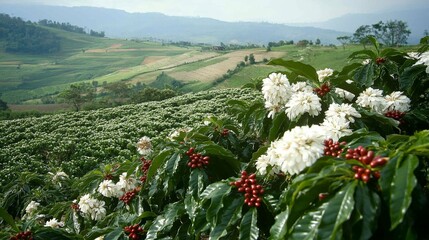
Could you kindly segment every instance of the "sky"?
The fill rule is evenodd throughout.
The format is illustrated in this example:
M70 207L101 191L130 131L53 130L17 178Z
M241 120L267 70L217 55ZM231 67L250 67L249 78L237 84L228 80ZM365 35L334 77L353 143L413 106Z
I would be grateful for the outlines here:
M50 5L71 6L88 6L120 9L129 12L158 12L173 16L207 17L225 21L251 21L277 23L307 23L324 21L347 14L354 13L374 13L382 11L393 11L408 8L417 8L423 6L429 7L429 0L0 0L0 3L33 3Z

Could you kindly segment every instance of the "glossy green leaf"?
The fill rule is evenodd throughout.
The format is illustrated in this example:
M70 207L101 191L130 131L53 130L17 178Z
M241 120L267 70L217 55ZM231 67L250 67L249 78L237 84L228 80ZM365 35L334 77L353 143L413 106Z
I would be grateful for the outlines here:
M357 185L357 181L353 181L344 186L332 199L330 199L323 214L318 231L318 237L322 239L336 239L337 232L341 229L343 223L348 220L354 208L354 193Z
M203 170L199 169L194 169L191 173L189 178L188 193L190 193L193 197L198 198L200 194L204 189L208 181L208 179L207 175Z
M19 231L18 227L17 227L15 222L13 218L5 209L1 208L0 209L0 217L4 219L4 221L12 227L15 231Z
M34 232L34 240L48 240L46 239L53 240L73 240L82 239L82 237L80 237L71 233L68 233L66 230L58 228L45 227L40 229L39 229ZM111 239L105 238L106 239L110 240Z
M351 59L363 59L361 58L375 59L377 57L376 53L370 50L365 49L365 50L356 51L352 53L349 57Z
M381 201L377 193L371 190L368 185L360 181L356 189L355 198L356 203L355 208L359 215L360 219L357 224L353 225L353 229L357 229L360 234L359 239L363 240L370 239L374 232L377 227L377 219L380 213L381 209L380 205Z
M395 175L391 184L390 193L390 208L391 226L391 230L392 230L401 223L407 210L411 203L412 199L412 192L416 186L417 182L414 171L417 167L419 163L419 159L413 155L408 155L402 161L399 167L395 170Z
M224 187L218 189L212 196L210 205L208 209L207 208L207 213L206 217L208 222L214 225L216 223L219 216L219 211L224 207L223 202L224 202L224 198L230 193L231 189L231 187L227 185L222 186Z
M420 97L421 93L427 88L421 88L417 87L422 83L422 78L426 78L426 66L421 64L421 65L412 66L412 67L405 69L402 73L399 78L399 86L400 90L405 92L407 96L411 97L411 100L415 98Z
M270 240L284 239L288 231L287 220L289 215L289 211L287 208L286 210L282 212L275 217L275 222L270 229Z
M391 188L391 184L393 181L394 176L395 178L397 166L400 162L403 157L403 153L399 153L401 154L396 154L389 159L384 167L380 170L380 174L381 176L379 180L380 187L382 192L387 193L382 195L384 200L389 203L390 195Z
M167 157L171 155L173 152L173 150L169 150L166 150L160 153L153 159L149 169L147 173L147 178L146 182L150 182L151 179L161 165L164 164L167 159Z
M252 207L243 217L240 226L240 232L239 239L242 240L257 240L259 236L259 229L257 225L257 211L255 207Z
M328 202L325 202L317 208L310 211L303 215L299 218L294 226L288 239L307 240L317 239L318 230L321 223L322 217L328 205ZM325 237L321 239L326 239Z
M269 133L269 140L272 141L273 141L281 137L284 133L286 129L289 122L289 121L284 111L281 112L275 115L272 126Z
M146 238L147 240L152 239L158 239L158 234L164 232L169 232L173 224L176 220L178 218L184 214L185 210L183 202L174 202L176 203L169 204L165 209L165 210L162 215L159 215L152 223L147 233L147 237Z
M369 87L373 85L375 79L374 74L375 68L374 70L374 65L373 63L369 63L369 64L364 65L356 70L354 76L354 81L362 87Z
M219 239L227 234L227 228L231 226L237 222L237 220L241 218L241 213L243 202L243 197L237 198L239 197L227 197L223 203L224 207L219 211L219 215L216 223L213 229L210 233L210 239L215 240Z
M316 83L319 83L318 76L315 68L314 68L310 65L305 64L303 63L290 60L276 59L269 61L268 65L276 65L285 67L297 74L307 78L312 81Z

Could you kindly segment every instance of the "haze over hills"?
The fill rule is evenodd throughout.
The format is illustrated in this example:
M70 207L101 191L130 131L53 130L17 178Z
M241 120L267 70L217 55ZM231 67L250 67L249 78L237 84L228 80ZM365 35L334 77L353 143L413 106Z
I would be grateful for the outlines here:
M66 22L98 31L105 31L107 37L122 38L156 38L165 40L180 41L188 41L198 43L204 43L219 44L220 42L227 43L239 43L241 44L252 43L264 45L271 41L288 40L298 41L304 39L315 41L318 37L323 44L337 44L336 36L348 34L344 32L322 29L308 26L304 27L289 26L281 24L246 22L226 22L208 18L182 17L169 16L159 13L130 13L120 10L90 7L68 7L37 5L4 4L0 6L0 12L4 13L27 20L34 21L45 19L62 22Z

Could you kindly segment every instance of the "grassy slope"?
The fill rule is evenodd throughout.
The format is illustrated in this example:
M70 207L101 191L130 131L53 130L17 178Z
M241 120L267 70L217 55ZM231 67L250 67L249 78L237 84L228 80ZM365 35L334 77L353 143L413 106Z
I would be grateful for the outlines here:
M96 38L84 35L67 32L55 29L50 29L62 38L62 50L58 53L51 55L9 54L2 51L0 55L0 88L4 91L3 99L9 102L15 102L30 98L54 93L63 90L70 84L75 82L90 81L98 80L100 84L104 81L112 81L121 80L135 75L120 75L113 79L111 77L101 78L104 76L108 76L122 69L140 65L147 56L173 56L182 54L194 50L170 46L162 46L161 44L152 42L140 42L114 39L100 38Z

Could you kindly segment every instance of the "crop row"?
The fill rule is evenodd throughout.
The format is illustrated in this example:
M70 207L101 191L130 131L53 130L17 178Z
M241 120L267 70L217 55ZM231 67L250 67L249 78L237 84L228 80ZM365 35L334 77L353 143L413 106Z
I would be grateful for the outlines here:
M145 136L151 137L155 141L160 140L168 136L174 129L186 127L195 127L202 124L202 120L209 115L223 115L226 110L226 102L230 99L250 100L260 97L259 93L250 90L238 89L208 91L194 94L187 94L163 101L123 106L114 108L77 112L14 120L0 121L0 180L1 186L15 177L18 172L28 171L42 173L61 169L71 175L80 176L102 163L107 163L131 159L137 156L136 143L140 137Z

